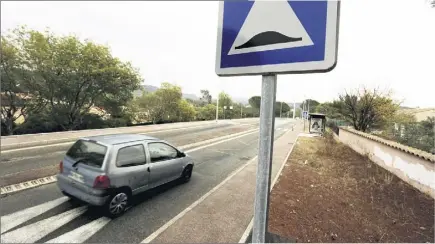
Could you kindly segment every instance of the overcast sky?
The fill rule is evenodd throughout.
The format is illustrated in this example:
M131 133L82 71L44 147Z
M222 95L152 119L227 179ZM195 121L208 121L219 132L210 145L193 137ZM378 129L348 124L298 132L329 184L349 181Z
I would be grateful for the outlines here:
M261 86L261 76L218 78L215 73L215 57L217 29L218 1L181 2L158 1L114 2L49 2L1 1L1 27L2 31L24 24L31 28L42 30L47 27L59 34L75 34L82 38L89 38L96 42L110 46L113 54L139 68L147 84L159 86L162 81L175 83L183 88L183 92L199 94L199 89L209 89L214 96L220 89L236 97L249 97L260 94ZM339 44L338 65L332 72L324 74L296 75L279 75L278 81L277 99L289 102L302 100L304 96L313 98L322 102L333 99L341 91L363 85L393 90L395 99L403 100L406 106L435 107L435 8L430 8L428 0L342 0Z

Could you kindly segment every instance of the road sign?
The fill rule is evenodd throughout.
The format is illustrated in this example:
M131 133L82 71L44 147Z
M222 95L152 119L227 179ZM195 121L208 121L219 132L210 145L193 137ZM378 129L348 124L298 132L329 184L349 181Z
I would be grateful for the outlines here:
M312 1L294 1L285 1L281 0L273 1L260 0L256 1L242 0L238 1L220 1L218 34L216 54L216 75L223 76L264 74L326 72L331 70L335 67L337 60L339 11L339 0L329 1L324 0Z

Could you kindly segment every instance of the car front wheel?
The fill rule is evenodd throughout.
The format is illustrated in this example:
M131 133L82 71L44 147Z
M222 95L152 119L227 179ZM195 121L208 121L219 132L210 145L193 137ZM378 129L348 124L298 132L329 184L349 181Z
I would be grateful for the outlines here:
M184 183L188 182L190 180L192 173L192 171L193 167L191 166L187 166L184 170L182 175L181 177L181 181Z

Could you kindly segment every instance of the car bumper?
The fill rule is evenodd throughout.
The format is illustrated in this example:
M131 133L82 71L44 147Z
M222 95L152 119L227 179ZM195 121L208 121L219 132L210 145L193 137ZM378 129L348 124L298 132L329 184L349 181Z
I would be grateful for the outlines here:
M73 180L63 175L59 174L57 176L57 184L60 190L68 194L92 205L99 206L104 205L109 197L107 191L103 190L94 189L76 182Z

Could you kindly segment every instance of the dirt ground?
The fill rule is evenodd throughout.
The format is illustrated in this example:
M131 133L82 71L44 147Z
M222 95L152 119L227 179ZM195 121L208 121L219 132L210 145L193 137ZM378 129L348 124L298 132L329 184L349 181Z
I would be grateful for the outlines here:
M271 194L271 200L269 220L269 231L285 237L293 238L300 242L407 242L434 242L434 200L415 189L395 176L341 143L335 142L333 138L329 136L325 138L314 138L300 137Z

